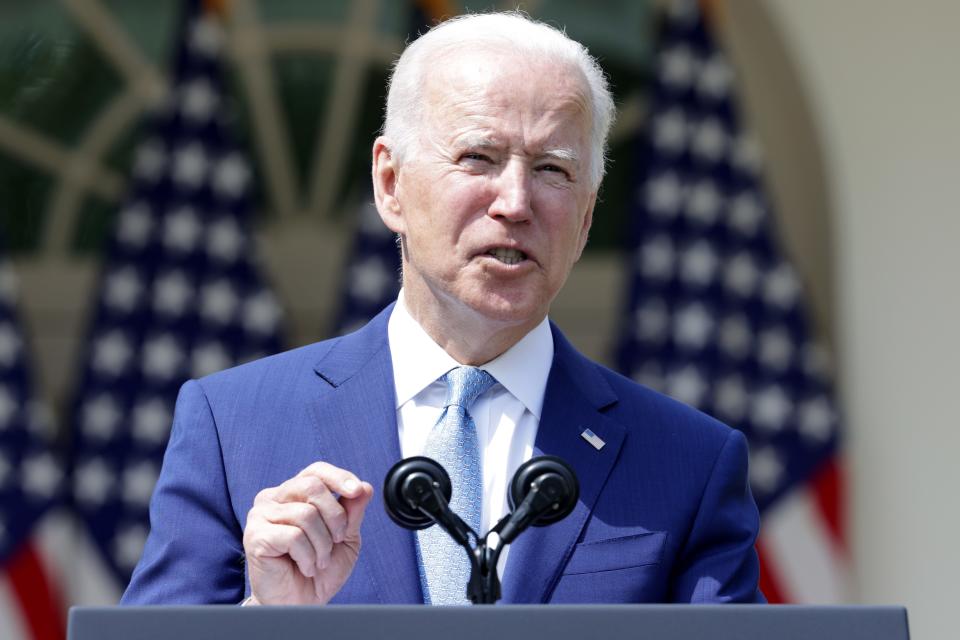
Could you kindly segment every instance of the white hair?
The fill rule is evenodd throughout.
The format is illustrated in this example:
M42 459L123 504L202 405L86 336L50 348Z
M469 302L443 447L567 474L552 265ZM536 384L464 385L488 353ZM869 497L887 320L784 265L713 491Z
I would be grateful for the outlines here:
M420 130L424 105L425 72L429 71L429 63L445 51L486 45L571 65L583 75L591 108L591 136L590 177L594 188L598 187L605 171L607 138L615 113L615 107L606 76L597 62L582 44L571 39L563 32L547 24L535 21L522 13L511 12L461 15L440 23L408 46L394 66L389 85L383 133L393 144L392 152L397 162L401 163L413 147Z

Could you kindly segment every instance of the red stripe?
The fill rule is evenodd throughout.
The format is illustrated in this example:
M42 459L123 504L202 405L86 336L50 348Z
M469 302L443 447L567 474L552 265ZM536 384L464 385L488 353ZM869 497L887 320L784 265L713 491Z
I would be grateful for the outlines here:
M762 540L758 540L756 546L760 562L760 578L759 582L761 590L770 604L782 604L792 602L786 593L778 576L776 564L772 558L770 553L765 550Z
M824 521L837 547L845 552L847 551L844 514L845 496L845 485L841 466L836 459L830 458L815 474L810 485L810 489L819 509L823 516Z
M65 624L61 601L50 582L40 557L32 542L27 541L9 559L5 568L32 640L62 640L65 636Z

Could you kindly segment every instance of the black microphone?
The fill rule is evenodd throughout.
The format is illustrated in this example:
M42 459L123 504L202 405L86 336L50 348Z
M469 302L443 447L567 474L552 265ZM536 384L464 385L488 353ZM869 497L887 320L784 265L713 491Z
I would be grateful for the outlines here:
M508 544L531 525L541 527L557 522L570 514L576 505L579 495L579 484L575 473L571 466L559 457L553 456L541 456L529 460L519 467L512 481L508 495L508 501L512 512L495 527L501 540L501 544Z
M451 535L458 544L469 547L469 535L471 531L467 524L449 508L449 500L452 494L452 484L448 474L439 463L427 457L416 456L401 460L390 469L385 477L383 495L386 510L392 521L405 528L414 530L425 529L437 523Z

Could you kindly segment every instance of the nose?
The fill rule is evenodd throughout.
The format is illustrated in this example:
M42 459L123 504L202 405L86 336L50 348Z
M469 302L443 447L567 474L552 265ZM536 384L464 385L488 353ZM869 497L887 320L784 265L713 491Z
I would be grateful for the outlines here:
M496 197L488 209L488 215L494 218L512 222L528 222L532 214L531 197L532 184L531 173L522 161L514 159L506 164L496 180Z

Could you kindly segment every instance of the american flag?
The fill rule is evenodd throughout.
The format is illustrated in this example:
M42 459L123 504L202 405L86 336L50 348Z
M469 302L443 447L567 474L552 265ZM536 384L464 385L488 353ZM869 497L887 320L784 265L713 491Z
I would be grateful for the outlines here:
M37 537L40 520L61 503L64 480L64 468L56 440L55 426L49 413L35 398L26 355L27 346L18 320L16 306L16 277L9 262L0 256L0 632L15 628L35 639L52 639L62 637L64 617L56 586L39 546Z
M762 565L761 585L771 602L838 603L850 598L847 557L840 516L839 425L824 351L811 336L804 308L800 278L777 242L769 200L765 196L756 147L739 122L732 67L711 36L699 4L691 0L670 3L658 49L647 130L639 145L639 182L632 205L632 223L627 300L617 354L619 370L639 381L692 405L744 431L750 442L750 482L763 519L758 547Z
M137 149L130 192L118 216L104 263L92 324L83 355L80 382L72 410L73 503L118 582L124 586L141 554L148 530L148 505L159 471L179 386L188 378L201 376L281 349L281 309L257 269L247 214L251 177L249 162L231 138L225 112L221 55L225 42L220 17L198 0L187 1L174 61L171 94L147 126L145 138Z

